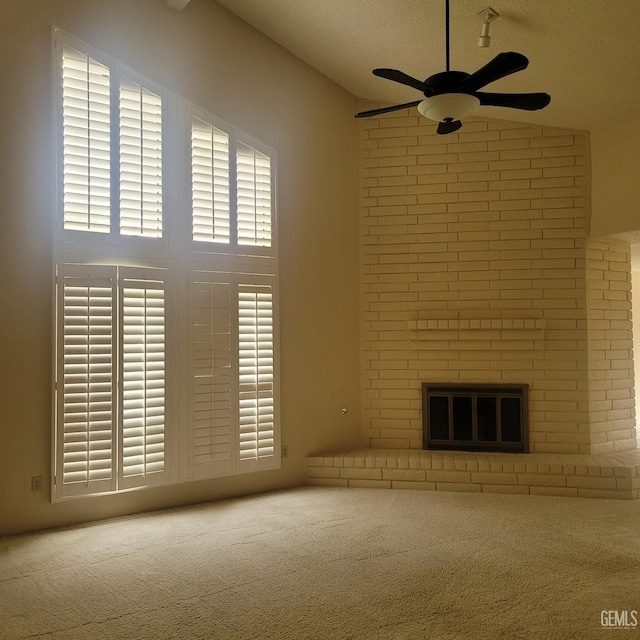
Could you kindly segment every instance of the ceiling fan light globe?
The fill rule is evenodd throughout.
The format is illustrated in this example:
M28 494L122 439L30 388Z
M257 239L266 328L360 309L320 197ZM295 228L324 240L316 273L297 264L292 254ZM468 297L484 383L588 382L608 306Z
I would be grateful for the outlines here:
M444 122L450 120L460 120L471 113L476 107L480 105L480 100L474 96L468 94L458 93L447 93L433 96L425 99L417 105L418 111L426 118L439 122Z

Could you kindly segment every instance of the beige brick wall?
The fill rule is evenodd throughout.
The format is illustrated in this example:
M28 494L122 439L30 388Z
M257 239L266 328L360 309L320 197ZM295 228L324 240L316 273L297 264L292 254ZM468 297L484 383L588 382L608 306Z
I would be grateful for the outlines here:
M589 350L589 400L592 453L601 453L627 450L636 447L633 342L631 310L631 269L628 243L589 240L587 244L587 267Z
M600 287L587 304L587 233L589 213L589 143L586 133L492 120L470 119L459 132L438 137L433 124L412 110L361 120L361 277L363 404L364 437L371 448L422 448L421 382L509 382L530 384L530 447L532 452L585 453L625 447L630 442L633 412L628 372L631 348L619 308L629 280L620 249L590 248L610 257L589 268L589 282ZM610 338L599 338L587 325L602 313L610 315L608 329ZM616 359L606 371L596 360L603 356ZM608 300L608 309L599 309L595 298ZM588 395L598 389L597 401ZM589 358L589 347L597 348Z

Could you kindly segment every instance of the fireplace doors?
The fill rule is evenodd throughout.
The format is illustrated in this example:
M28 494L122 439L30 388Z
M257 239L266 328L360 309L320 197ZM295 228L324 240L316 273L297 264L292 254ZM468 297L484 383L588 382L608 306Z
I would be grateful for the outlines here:
M515 384L446 384L422 383L423 422L423 443L425 449L437 449L503 452L528 452L528 436L527 385Z

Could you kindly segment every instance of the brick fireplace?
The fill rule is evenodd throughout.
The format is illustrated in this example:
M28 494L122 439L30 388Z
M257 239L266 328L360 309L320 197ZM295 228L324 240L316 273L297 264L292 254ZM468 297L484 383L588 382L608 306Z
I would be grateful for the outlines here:
M361 160L363 434L370 448L417 449L422 447L421 383L525 383L529 385L529 446L532 453L591 454L624 451L636 448L631 323L631 284L629 246L621 242L589 239L589 143L587 133L496 121L468 121L456 135L436 136L434 125L417 115L400 114L362 121Z
M469 119L458 133L438 137L434 125L411 110L360 120L361 178L361 326L363 450L310 459L310 481L335 483L424 483L426 489L458 482L468 490L484 490L484 486L529 493L534 486L562 496L625 490L625 497L638 497L640 461L636 449L631 310L630 245L612 240L589 238L590 198L589 141L587 133L504 121ZM526 384L528 388L528 452L516 463L506 454L431 453L423 451L421 384L430 383ZM531 485L532 473L549 476ZM619 471L630 483L618 482Z

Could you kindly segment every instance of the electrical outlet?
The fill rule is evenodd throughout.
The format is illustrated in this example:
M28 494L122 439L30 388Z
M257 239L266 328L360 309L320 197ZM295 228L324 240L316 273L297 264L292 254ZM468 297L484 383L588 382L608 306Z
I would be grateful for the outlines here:
M288 456L288 445L282 445L281 450L281 457L283 458L287 458Z
M31 491L34 492L40 491L42 489L43 477L41 476L33 476L31 480Z

